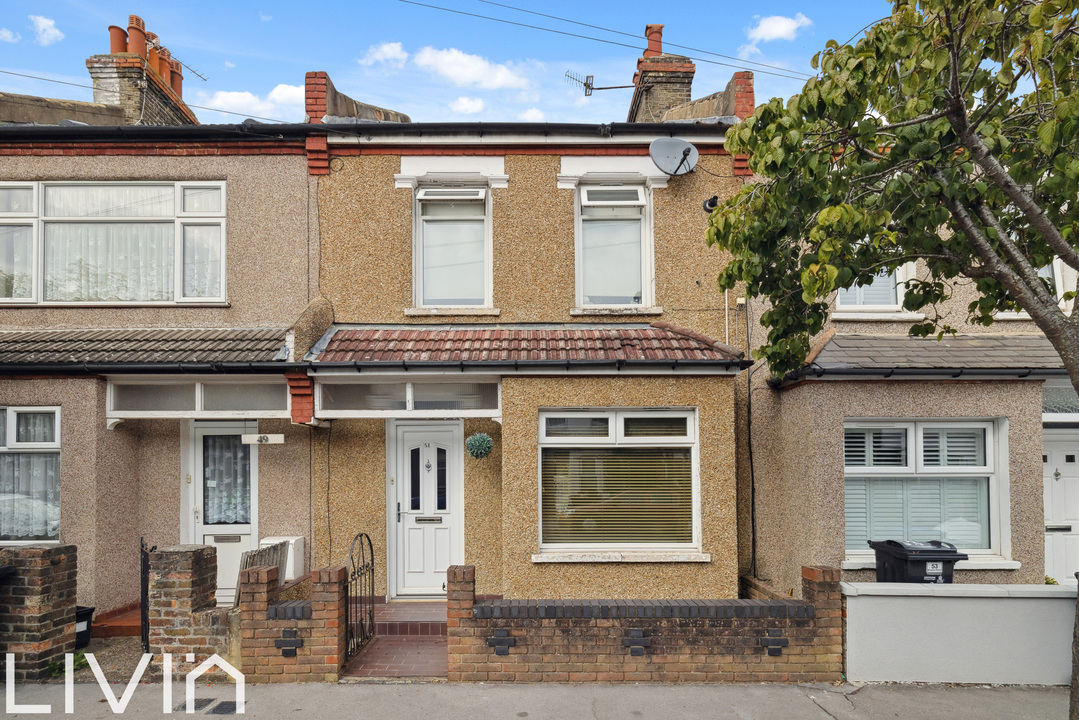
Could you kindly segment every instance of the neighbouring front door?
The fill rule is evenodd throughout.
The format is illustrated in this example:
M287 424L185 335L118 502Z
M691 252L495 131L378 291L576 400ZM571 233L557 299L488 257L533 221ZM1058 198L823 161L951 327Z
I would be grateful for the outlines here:
M196 426L194 434L194 474L193 522L195 543L213 546L217 549L218 579L217 600L219 604L230 604L234 602L242 553L257 547L256 515L257 511L257 445L247 445L241 441L246 428L242 422L230 425Z
M1046 574L1063 584L1076 584L1075 574L1079 569L1079 431L1056 431L1046 430L1043 446L1043 482L1044 494Z
M395 596L441 595L445 593L446 571L450 565L463 562L462 534L463 510L460 506L463 502L462 474L463 470L462 428L459 422L441 423L401 424L396 425L396 470L391 479L393 511L396 526L395 541Z

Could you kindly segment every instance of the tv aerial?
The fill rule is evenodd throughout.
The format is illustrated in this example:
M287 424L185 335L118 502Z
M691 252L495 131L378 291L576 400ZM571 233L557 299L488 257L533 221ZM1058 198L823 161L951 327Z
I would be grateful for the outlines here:
M589 75L583 78L579 75L567 70L565 77L567 81L578 85L584 88L584 92L585 96L591 96L594 90L603 90L614 89L633 88L637 85L608 86L602 87L595 87L593 81L595 76Z
M660 171L670 176L677 176L686 174L694 170L699 158L699 152L691 143L677 138L665 137L667 138L658 138L650 143L649 154L653 162Z

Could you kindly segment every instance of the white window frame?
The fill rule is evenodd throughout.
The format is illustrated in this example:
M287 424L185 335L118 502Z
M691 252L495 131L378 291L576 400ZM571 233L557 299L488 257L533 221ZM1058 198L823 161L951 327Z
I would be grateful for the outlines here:
M467 374L447 376L443 375L421 376L411 375L407 378L398 376L380 376L376 379L345 375L331 375L316 378L315 389L315 417L319 419L352 418L438 419L483 418L492 418L500 420L502 412L500 378ZM497 407L493 409L453 410L414 410L414 384L430 384L441 383L454 384L463 382L497 384ZM325 385L341 385L340 384L367 385L404 384L406 389L406 409L388 410L360 410L346 409L330 410L323 407L322 391Z
M190 306L227 304L227 197L225 181L172 181L135 180L126 182L108 181L70 181L0 182L0 187L33 187L33 210L23 213L0 213L0 225L30 225L32 234L32 298L0 298L0 306L90 307L139 306ZM45 301L44 296L44 224L109 222L114 223L137 222L168 222L174 223L174 278L173 299L161 301L134 300L126 301ZM45 190L49 187L84 186L117 186L138 185L170 186L174 188L173 216L155 217L45 217L43 203ZM186 297L183 293L183 227L192 225L219 226L221 242L220 277L220 293L213 297ZM194 213L182 212L183 190L200 187L219 189L222 208L217 212Z
M470 311L478 309L493 310L493 246L491 193L486 185L475 185L437 184L418 187L413 195L413 309L441 310L448 314L458 311ZM481 202L484 210L483 221L484 255L484 292L482 305L429 305L424 303L423 273L424 219L422 212L422 203L452 202L456 201Z
M958 569L976 569L983 563L986 568L1012 569L1020 566L1010 561L1010 488L1008 468L1007 420L957 419L875 420L850 419L843 424L844 436L847 429L905 428L907 432L908 462L906 467L844 467L844 484L847 477L906 477L915 478L920 476L951 477L975 476L988 478L988 548L958 548L959 551L970 556L970 561L957 564ZM982 466L926 466L923 460L924 431L935 429L957 429L977 428L986 430L986 464ZM845 549L844 569L873 568L875 553L868 546L863 550Z
M653 214L653 190L647 183L607 182L582 182L576 187L575 202L575 306L580 310L645 310L655 307L655 272ZM642 295L640 303L618 304L600 304L586 303L584 294L583 239L583 226L582 207L641 207L641 281ZM605 190L609 189L635 189L639 195L637 201L593 201L588 198L589 190Z
M558 409L542 409L539 413L539 441L537 451L537 534L539 553L533 556L533 562L544 562L544 554L562 561L631 561L638 558L635 554L648 554L647 560L661 560L665 554L684 561L709 561L709 556L701 556L701 518L699 441L696 409L654 409L642 408L620 409ZM692 494L692 541L688 543L543 543L542 538L542 451L544 447L604 448L609 447L637 447L642 446L687 447L691 449ZM547 438L546 433L546 419L552 417L610 417L610 437L565 437ZM686 417L688 434L684 437L657 436L625 439L623 428L625 417Z
M128 376L107 379L107 421L129 419L177 418L192 419L252 419L291 418L291 394L288 389L286 380L282 376L267 375L263 376L239 376L204 378L189 376L163 378L158 376ZM203 410L205 388L217 385L233 385L237 384L280 384L285 388L286 406L285 410ZM119 410L115 408L115 387L125 385L195 385L195 410Z
M61 450L61 406L0 406L0 412L6 415L4 444L0 449L0 454L15 453L54 453L59 454ZM16 415L20 413L44 413L49 412L54 414L55 438L53 442L16 442ZM62 541L58 538L54 540L0 540L0 547L9 546L18 546L30 544L58 544ZM58 492L62 491L62 475L58 475L58 481L59 485Z
M902 265L895 270L896 296L897 300L895 304L878 305L860 304L846 304L841 301L842 292L837 291L835 297L835 311L832 315L841 320L843 314L861 315L876 314L900 314L904 312L902 305L906 289L907 283L916 277L916 265L913 261ZM883 281L884 277L879 277L874 282ZM862 287L868 287L874 283L868 285Z
M1049 266L1052 270L1052 283L1054 291L1054 297L1058 298L1058 306L1066 314L1070 315L1074 307L1075 300L1062 300L1064 293L1076 290L1077 280L1077 272L1068 266L1058 257ZM1006 311L997 312L993 317L997 320L1030 320L1031 316L1024 310Z

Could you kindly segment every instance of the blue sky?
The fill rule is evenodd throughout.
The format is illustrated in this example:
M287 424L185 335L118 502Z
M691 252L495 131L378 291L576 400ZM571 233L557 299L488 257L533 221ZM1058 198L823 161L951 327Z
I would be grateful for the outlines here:
M723 89L736 67L755 70L757 103L774 96L787 97L800 89L811 58L830 38L844 42L890 11L885 0L834 2L674 2L536 0L419 0L429 5L607 40L619 45L501 23L394 0L338 2L139 2L102 0L3 0L0 20L0 91L91 101L85 58L109 52L108 25L126 26L129 13L139 14L177 58L206 78L184 71L184 97L188 103L241 113L235 116L196 108L201 122L238 122L248 115L293 122L302 121L304 73L326 70L337 89L356 99L404 112L417 121L495 121L598 122L625 121L631 89L597 91L589 98L565 78L566 72L594 76L595 86L630 85L647 23L664 23L664 51L696 57L695 98ZM628 34L622 35L513 9L518 8ZM30 79L8 73L45 77L74 85ZM776 66L772 69L748 65L746 60Z

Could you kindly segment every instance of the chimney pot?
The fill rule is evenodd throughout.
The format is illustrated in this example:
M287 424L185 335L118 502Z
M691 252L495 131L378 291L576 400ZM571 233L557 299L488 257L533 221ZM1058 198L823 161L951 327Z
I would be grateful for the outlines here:
M648 40L648 44L646 49L643 54L645 58L658 56L663 54L662 45L662 33L664 26L663 24L650 24L646 25L645 36Z
M149 67L156 72L159 71L159 53L157 48L153 43L148 45L147 55L145 58Z
M113 25L109 26L110 40L110 54L126 53L128 46L127 32L123 28Z
M171 86L171 52L166 48L162 47L158 52L158 68L159 74L167 85Z
M170 78L172 88L178 97L182 99L182 67L179 61L175 60L170 60L171 77Z
M146 33L146 37L149 44L154 47L160 47L160 43L159 36L155 33L148 31Z
M141 30L145 30L145 24L142 18L136 15L129 15L129 26L133 26Z
M128 41L127 52L137 54L145 60L147 56L146 36L143 21L136 16L131 16L131 23L128 28Z

